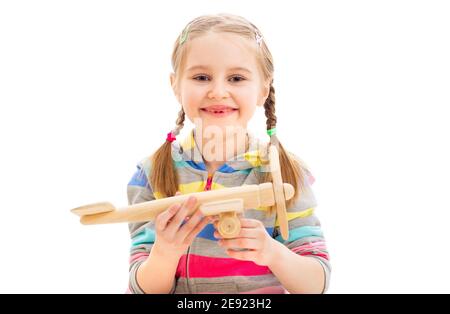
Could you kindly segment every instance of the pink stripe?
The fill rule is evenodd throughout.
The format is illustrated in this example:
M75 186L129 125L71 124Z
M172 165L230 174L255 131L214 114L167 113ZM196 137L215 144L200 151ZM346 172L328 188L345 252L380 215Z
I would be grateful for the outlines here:
M316 247L318 248L311 248L307 249L303 248L296 248L292 249L293 252L299 254L303 254L305 252L317 252L321 251L322 252L326 251L326 248L320 248Z
M139 259L143 258L147 258L149 255L149 253L143 252L139 253L138 253L131 256L129 262L130 264Z
M313 250L325 250L327 249L325 244L326 243L321 241L321 242L308 243L291 249L292 251L297 253L302 251Z
M301 252L300 255L303 256L318 256L323 258L327 260L329 260L329 255L327 253L323 252Z
M319 247L319 246L321 247L326 245L325 241L318 241L314 242L311 242L305 243L294 248L305 247Z
M267 266L260 266L250 261L243 261L231 258L222 258L208 257L189 254L189 278L207 278L216 277L239 276L253 276L270 274L271 272ZM179 262L176 274L176 277L187 277L186 268L186 255L183 255Z

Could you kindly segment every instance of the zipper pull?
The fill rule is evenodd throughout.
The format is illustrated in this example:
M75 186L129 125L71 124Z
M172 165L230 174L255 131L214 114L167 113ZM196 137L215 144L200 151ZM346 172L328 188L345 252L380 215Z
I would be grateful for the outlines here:
M208 174L208 177L207 182L205 187L205 191L211 190L212 180L212 174Z

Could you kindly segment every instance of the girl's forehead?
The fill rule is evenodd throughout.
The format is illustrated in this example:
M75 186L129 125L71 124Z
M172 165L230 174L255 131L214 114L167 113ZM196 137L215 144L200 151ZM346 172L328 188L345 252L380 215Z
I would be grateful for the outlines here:
M190 40L186 52L186 61L185 66L186 70L194 70L202 67L212 69L215 67L239 68L252 72L257 69L255 47L252 47L251 42L245 38L236 34L222 33L210 33Z

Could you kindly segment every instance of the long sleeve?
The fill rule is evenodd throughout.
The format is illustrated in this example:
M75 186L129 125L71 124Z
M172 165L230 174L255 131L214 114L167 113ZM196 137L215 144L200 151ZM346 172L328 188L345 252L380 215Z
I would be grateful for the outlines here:
M139 222L137 223L129 223L129 228L131 240L129 272L129 289L131 293L137 293L141 294L145 292L138 285L136 277L137 270L142 263L146 260L154 243L155 239L154 227L153 222ZM146 173L142 163L138 163L136 171L127 186L128 205L149 201L156 199L148 182Z
M145 292L142 289L138 284L136 277L138 268L148 257L155 241L155 226L153 221L144 222L129 223L129 228L131 240L129 272L129 292L136 294L141 294ZM128 205L149 201L156 199L154 195L153 190L147 179L150 172L150 159L146 158L137 164L137 169L127 186ZM173 287L169 293L173 293L175 291L176 281L174 281Z
M331 271L331 265L329 261L329 256L320 222L315 213L317 202L312 190L311 186L315 179L306 168L302 168L304 179L303 183L304 188L300 196L291 208L287 208L289 231L289 238L286 242L281 236L278 220L276 223L273 236L277 240L282 243L295 253L304 256L315 258L320 262L324 270L325 280L323 294L328 289Z

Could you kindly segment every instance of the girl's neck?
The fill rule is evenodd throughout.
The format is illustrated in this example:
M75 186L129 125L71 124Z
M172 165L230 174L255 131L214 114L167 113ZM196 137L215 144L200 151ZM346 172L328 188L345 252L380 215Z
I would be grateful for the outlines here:
M195 130L194 133L195 140L199 147L209 174L213 173L227 161L239 155L244 153L248 150L249 140L247 131L243 130L239 132L235 132L227 134L216 134L212 135L211 132L204 132L202 133Z

